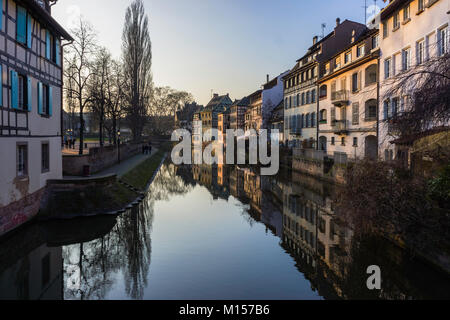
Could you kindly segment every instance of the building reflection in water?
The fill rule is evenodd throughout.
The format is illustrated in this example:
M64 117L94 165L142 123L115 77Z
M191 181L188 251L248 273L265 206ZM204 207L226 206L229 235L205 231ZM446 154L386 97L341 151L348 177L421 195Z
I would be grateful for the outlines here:
M46 242L41 229L36 226L27 229L30 231L24 234L17 234L5 240L0 248L0 300L61 300L63 297L63 291L62 272L63 268L62 259L62 251L60 247L49 247Z
M245 213L255 222L263 223L269 231L280 238L280 244L289 255L295 260L297 268L310 281L312 289L327 299L421 299L449 297L448 288L450 284L449 278L419 261L415 260L405 251L384 240L372 235L355 235L351 228L333 212L332 198L334 187L311 177L295 173L282 173L274 177L258 175L259 170L236 166L224 166L193 165L188 168L185 166L176 168L178 174L186 180L194 181L206 187L213 196L225 199L232 196L249 206ZM374 264L380 266L383 271L383 289L379 291L371 291L366 288L367 267Z
M158 296L159 290L170 295L175 284L154 277L153 282L159 282L153 290L145 290L153 284L150 270L152 254L152 232L155 202L170 202L176 195L184 195L194 190L199 185L205 187L214 199L238 203L242 208L241 214L250 225L264 224L266 233L271 233L279 239L279 245L291 258L292 263L308 282L312 290L327 299L410 299L449 298L450 279L426 265L411 258L408 253L375 236L358 234L333 212L332 197L334 188L310 177L288 173L273 177L259 176L259 172L250 168L235 166L211 166L203 165L181 166L166 164L157 175L143 203L119 217L107 216L32 224L0 243L0 299L141 299ZM379 265L382 271L382 291L369 291L366 286L367 268L371 265ZM159 252L160 259L167 259L164 252L169 248L169 255L187 254L170 245ZM178 265L159 263L160 273L164 276L163 269L170 269L168 274L179 272ZM221 279L222 274L214 275L214 263L206 262L211 264L212 279ZM201 247L205 255L198 258L208 262L210 252ZM169 236L159 241L159 247L169 239L177 239ZM271 281L278 279L277 270L272 270L275 274ZM217 225L203 226L207 228L221 228ZM254 287L259 285L250 280L249 285ZM195 248L202 246L200 242L195 244ZM263 239L251 236L251 240ZM272 259L270 254L263 259ZM195 273L198 268L189 270ZM194 216L201 219L202 214ZM246 260L242 254L239 259ZM266 294L271 293L269 286ZM234 257L232 251L228 257Z

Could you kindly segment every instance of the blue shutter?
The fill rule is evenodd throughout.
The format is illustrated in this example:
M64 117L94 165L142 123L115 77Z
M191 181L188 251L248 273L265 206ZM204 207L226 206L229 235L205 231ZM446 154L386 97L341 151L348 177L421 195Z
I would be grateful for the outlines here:
M55 47L56 51L55 49L56 59L56 63L59 67L61 65L60 48L60 41L59 39L55 39Z
M32 47L32 19L31 15L28 14L27 21L27 47L31 49Z
M52 91L53 91L51 86L49 86L48 89L49 93L48 91L48 115L51 116L52 116L53 104L53 96Z
M32 81L31 77L27 77L27 97L28 111L31 112L32 110Z
M24 44L26 43L26 18L27 14L26 9L20 6L17 6L17 22L16 20L17 28L17 41L18 41Z
M41 114L43 113L43 86L41 82L38 82L38 113Z
M46 32L46 58L49 59L50 59L51 50L50 33L47 29Z
M14 109L18 109L18 73L13 70L11 70L11 107Z

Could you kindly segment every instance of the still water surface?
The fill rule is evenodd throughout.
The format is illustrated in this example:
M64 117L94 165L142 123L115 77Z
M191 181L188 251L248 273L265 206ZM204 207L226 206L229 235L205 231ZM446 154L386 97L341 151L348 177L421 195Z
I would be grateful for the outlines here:
M330 187L308 177L295 177L295 184L282 177L261 177L245 168L203 166L181 167L165 164L158 174L144 202L139 206L118 217L109 216L34 224L25 228L0 244L0 299L287 299L406 299L449 298L450 281L449 277L412 258L405 252L379 239L354 237L353 232L335 217L329 196L332 191ZM366 286L366 268L373 263L381 266L383 274L383 287L381 291L369 291Z

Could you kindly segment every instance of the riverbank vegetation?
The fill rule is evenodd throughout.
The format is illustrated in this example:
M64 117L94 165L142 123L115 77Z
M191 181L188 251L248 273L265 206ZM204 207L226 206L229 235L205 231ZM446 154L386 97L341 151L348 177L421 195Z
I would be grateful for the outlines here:
M155 154L131 170L122 177L121 180L126 183L140 190L144 190L150 180L153 176L155 172L158 168L164 156L165 152L162 150L158 150Z

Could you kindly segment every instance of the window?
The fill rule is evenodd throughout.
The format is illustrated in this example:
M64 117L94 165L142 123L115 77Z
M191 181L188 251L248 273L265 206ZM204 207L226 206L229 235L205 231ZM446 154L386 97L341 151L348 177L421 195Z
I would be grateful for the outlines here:
M322 123L327 123L327 111L328 110L324 109L320 111L319 120Z
M409 69L410 65L410 48L406 49L405 48L402 52L402 70L405 71Z
M368 86L377 82L377 74L378 70L377 69L377 65L373 64L373 65L368 66L365 71L365 85Z
M379 44L379 37L380 36L376 35L372 37L372 49L378 48Z
M391 64L391 58L387 58L389 59L386 59L384 63L384 67L385 79L386 79L390 78Z
M351 51L349 51L345 53L344 63L346 64L351 62L352 58L351 55Z
M332 137L331 140L331 145L335 145L335 137Z
M358 58L364 56L365 52L365 46L363 45L361 45L357 47L357 56Z
M342 137L341 140L341 145L344 146L345 146L345 137Z
M408 4L403 10L403 19L404 23L405 21L409 21L410 19L410 4Z
M27 79L26 77L22 75L18 75L18 97L19 109L22 110L26 110L28 105L27 100Z
M17 146L17 157L16 161L17 167L17 176L19 177L23 177L28 175L28 145L25 143L19 143Z
M319 90L320 94L319 93L320 97L320 98L324 98L327 97L327 87L328 86L324 85L322 86L321 86Z
M305 94L303 91L302 95L302 99L301 104L304 105L305 103Z
M336 58L335 61L335 68L337 69L341 67L341 58L340 56Z
M311 115L311 127L316 127L316 114L314 111Z
M359 138L355 137L353 139L353 147L357 147L358 145L358 139Z
M52 114L52 92L51 87L42 83L38 83L38 106L39 114L46 116L51 116ZM210 115L206 115L209 116L210 118Z
M417 58L417 64L422 64L424 61L424 49L425 45L424 40L420 40L422 41L417 42L416 46L417 50L416 56Z
M447 53L448 52L449 42L448 27L444 27L446 28L439 29L437 37L438 37L437 42L438 40L438 55L441 56Z
M17 11L16 32L16 40L22 44L26 44L27 40L27 13L25 8L20 6L17 6Z
M388 24L387 21L383 22L383 38L384 38L388 37L389 33L388 26Z
M333 107L330 109L331 115L331 123L334 124L332 123L336 121L336 111L335 107Z
M352 76L352 90L353 92L357 92L359 89L359 78L358 73L354 73Z
M398 96L397 98L393 98L392 101L392 116L396 116L398 111L399 100Z
M325 66L325 75L329 74L330 70L330 63L327 63Z
M353 103L352 106L352 125L359 125L359 103Z
M42 168L42 172L48 172L50 168L50 160L49 143L47 142L43 143L42 142L41 149Z
M314 88L311 92L311 103L315 103L316 101L316 91Z
M376 99L372 99L365 102L365 120L368 121L372 121L376 120L377 116L377 101Z
M310 91L306 92L306 104L310 104L310 92L308 92Z
M399 13L395 13L393 17L393 29L395 30L399 28L400 27L399 20Z
M288 99L286 96L285 101L285 109L288 109Z
M384 120L390 119L389 118L389 110L390 104L389 100L385 100L384 103L383 114L384 112Z
M296 106L299 106L300 104L300 94L297 94L296 99L297 101Z

